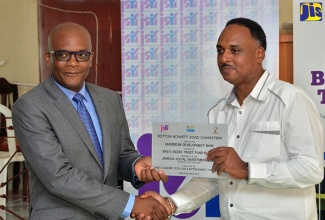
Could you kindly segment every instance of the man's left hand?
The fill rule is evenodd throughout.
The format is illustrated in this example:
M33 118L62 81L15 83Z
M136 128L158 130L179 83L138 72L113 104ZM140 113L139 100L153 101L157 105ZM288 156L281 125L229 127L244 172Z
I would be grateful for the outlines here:
M212 172L218 171L217 172L219 176L221 172L226 172L227 174L233 178L238 179L248 179L248 163L243 161L239 156L235 150L235 148L222 146L223 147L218 147L208 151L206 159L209 161L211 160L214 161L212 168Z
M158 170L158 172L152 165L152 158L148 156L147 157L143 157L138 160L135 164L134 168L137 176L141 182L147 182L158 181L163 180L161 181L166 182L168 181L168 177L162 170Z

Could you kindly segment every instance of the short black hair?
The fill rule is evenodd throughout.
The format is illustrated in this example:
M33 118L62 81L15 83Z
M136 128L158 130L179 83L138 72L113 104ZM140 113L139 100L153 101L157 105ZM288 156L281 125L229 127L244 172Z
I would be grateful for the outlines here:
M249 29L251 34L254 39L258 40L261 46L266 50L267 46L266 37L265 33L262 27L256 22L252 20L247 18L239 17L240 18L235 18L228 21L226 25L227 26L232 24L236 24L242 26L243 26Z

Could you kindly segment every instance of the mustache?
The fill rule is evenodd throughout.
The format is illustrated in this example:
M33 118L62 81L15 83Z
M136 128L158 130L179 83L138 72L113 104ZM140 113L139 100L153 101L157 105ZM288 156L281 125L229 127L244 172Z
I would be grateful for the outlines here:
M233 66L227 63L223 63L225 64L222 64L221 68L228 67L233 67Z

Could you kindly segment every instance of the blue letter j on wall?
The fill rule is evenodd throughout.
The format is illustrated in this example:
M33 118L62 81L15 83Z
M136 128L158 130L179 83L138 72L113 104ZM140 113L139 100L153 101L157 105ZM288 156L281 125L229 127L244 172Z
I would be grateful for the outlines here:
M303 3L300 3L300 21L322 21L322 3L320 2L307 2Z

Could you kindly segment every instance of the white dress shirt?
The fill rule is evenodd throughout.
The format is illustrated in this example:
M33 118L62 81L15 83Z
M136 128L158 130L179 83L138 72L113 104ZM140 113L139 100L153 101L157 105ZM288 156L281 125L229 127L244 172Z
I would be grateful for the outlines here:
M209 123L228 124L228 145L234 148L244 162L249 162L249 180L236 180L229 177L216 179L208 178L194 178L171 197L178 207L176 213L190 212L201 206L210 199L219 194L221 219L241 220L282 219L289 220L313 220L317 218L315 191L315 185L323 179L323 127L316 106L303 90L293 85L273 78L266 70L251 93L240 106L236 98L234 90L215 105L208 113Z

